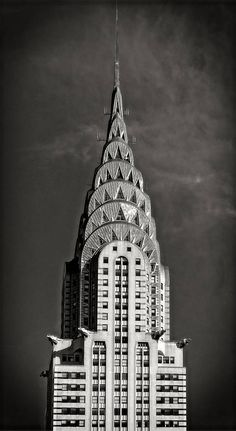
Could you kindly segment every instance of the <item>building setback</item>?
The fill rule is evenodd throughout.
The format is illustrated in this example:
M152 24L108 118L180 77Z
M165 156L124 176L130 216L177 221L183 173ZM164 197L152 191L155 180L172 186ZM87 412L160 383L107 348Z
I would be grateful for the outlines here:
M80 223L74 259L65 264L62 297L62 313L61 338L49 336L53 349L48 373L47 429L70 431L76 428L88 431L151 431L164 428L186 430L186 370L183 364L183 347L189 340L184 339L177 343L170 340L169 270L161 264L159 243L156 238L155 222L151 214L150 198L144 191L142 173L135 167L133 153L129 145L124 116L119 76L119 62L116 55L114 85L106 141L103 149L101 164L95 171L92 189L87 194L84 210Z

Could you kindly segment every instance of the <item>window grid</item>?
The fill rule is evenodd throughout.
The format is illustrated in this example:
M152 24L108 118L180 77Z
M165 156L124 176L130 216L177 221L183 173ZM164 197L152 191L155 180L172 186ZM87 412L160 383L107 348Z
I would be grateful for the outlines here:
M143 342L139 342L136 348L136 419L137 429L149 430L149 368L149 347L148 343Z
M115 324L114 330L116 351L115 352L114 373L114 417L114 429L118 429L123 431L127 431L127 419L128 415L127 406L127 390L128 376L127 372L128 356L128 296L128 260L123 257L116 258L115 267Z
M101 341L95 341L93 348L93 374L92 397L92 426L96 427L97 430L103 430L105 426L105 408L106 404L105 402L105 398L106 366L106 347L105 342Z

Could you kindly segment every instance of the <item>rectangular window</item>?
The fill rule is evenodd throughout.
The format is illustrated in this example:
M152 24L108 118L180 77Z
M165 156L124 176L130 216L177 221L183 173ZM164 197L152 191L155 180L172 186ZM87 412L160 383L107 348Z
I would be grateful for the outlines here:
M141 276L141 270L140 269L136 269L135 274L137 276Z
M108 307L108 302L103 302L102 304L102 308L105 309L109 308Z
M103 324L102 327L103 332L104 331L108 331L108 325L107 324Z
M117 247L115 246L113 246L113 251L117 251Z
M130 252L131 252L131 247L127 247L127 251Z
M103 279L103 286L108 286L108 279Z
M104 297L108 297L108 291L107 290L103 290L102 295Z
M108 268L103 268L103 273L104 275L108 275Z
M85 379L86 377L86 373L85 372L81 372L79 373L75 373L77 374L77 378L81 379Z
M108 313L102 313L102 320L108 320Z
M141 265L141 259L140 258L136 258L135 261L136 265Z
M103 263L108 263L109 259L108 261L108 257L103 257Z

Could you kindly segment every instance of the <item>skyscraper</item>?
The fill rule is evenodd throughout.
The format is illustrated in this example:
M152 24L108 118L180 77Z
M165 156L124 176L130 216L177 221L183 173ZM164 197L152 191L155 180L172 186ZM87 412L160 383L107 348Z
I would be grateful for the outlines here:
M61 338L49 336L53 349L48 378L47 428L55 430L73 430L77 428L88 431L151 431L164 428L186 430L186 370L183 364L183 347L190 340L170 341L169 270L161 264L159 245L156 236L155 222L151 214L150 197L145 193L142 174L134 165L133 152L129 144L124 115L119 74L118 37L116 37L116 52L114 70L114 85L106 139L99 167L95 170L92 189L88 191L80 223L74 258L65 264L62 297L62 313Z

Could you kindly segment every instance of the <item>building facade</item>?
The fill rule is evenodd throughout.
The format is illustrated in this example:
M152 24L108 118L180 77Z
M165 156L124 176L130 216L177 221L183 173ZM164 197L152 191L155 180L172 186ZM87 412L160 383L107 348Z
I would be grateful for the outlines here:
M164 429L186 430L186 370L183 364L183 347L188 340L181 340L178 344L170 339L169 271L161 263L159 246L156 236L155 222L152 217L150 199L144 190L142 173L135 167L133 153L128 141L119 78L119 63L116 59L114 86L106 140L103 150L101 164L95 171L92 189L87 194L84 211L81 217L74 259L65 265L62 296L61 337L48 336L53 348L50 367L47 373L48 385L47 428L60 431L68 431L76 429L90 431L144 431Z

